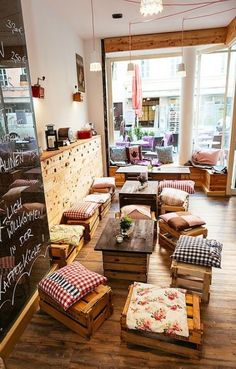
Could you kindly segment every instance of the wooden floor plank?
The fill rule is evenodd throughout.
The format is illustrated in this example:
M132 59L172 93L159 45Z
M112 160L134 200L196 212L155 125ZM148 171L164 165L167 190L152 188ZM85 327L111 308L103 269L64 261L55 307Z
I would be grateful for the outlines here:
M7 361L7 369L98 369L163 369L236 369L236 273L236 249L235 245L236 235L236 198L213 198L199 192L190 197L190 211L206 220L208 231L208 238L215 238L224 244L222 259L222 269L213 269L210 301L208 305L204 304L201 311L204 327L202 357L198 359L186 359L179 356L136 346L128 347L120 341L120 315L123 309L128 293L128 283L124 281L112 281L113 297L114 312L112 316L102 324L90 341L86 340L46 314L41 312L36 313ZM148 282L161 287L169 286L170 280L171 250L161 249L157 245L150 259ZM82 264L94 271L103 274L102 256L100 252L95 252L94 247L109 217L113 217L118 208L117 194L109 213L100 223L92 240L82 248L77 257Z

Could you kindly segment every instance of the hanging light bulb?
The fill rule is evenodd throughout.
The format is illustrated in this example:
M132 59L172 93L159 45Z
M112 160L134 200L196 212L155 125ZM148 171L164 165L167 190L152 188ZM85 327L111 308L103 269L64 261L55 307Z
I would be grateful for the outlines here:
M132 64L131 57L132 42L131 35L131 23L129 23L129 62L127 66L127 72L128 76L134 76L135 72L135 67L133 62Z
M98 72L102 70L101 63L100 64L100 59L97 52L96 53L95 44L95 34L94 19L94 15L93 0L91 0L91 6L92 22L93 40L93 51L91 55L90 70L92 72Z
M158 14L159 13L163 11L163 7L162 0L141 0L140 9L140 13L145 16L150 15Z
M176 74L181 77L186 77L186 69L185 64L183 60L183 39L184 23L184 19L183 17L182 24L182 62L177 65L177 69Z

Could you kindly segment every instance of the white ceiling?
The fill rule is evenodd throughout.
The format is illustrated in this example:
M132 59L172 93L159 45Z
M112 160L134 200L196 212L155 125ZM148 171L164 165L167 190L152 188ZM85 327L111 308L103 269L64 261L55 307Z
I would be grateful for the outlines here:
M163 0L164 9L162 13L155 17L154 21L150 22L143 22L143 21L154 17L143 17L139 12L140 0L93 0L94 6L95 28L95 37L104 38L114 36L121 36L129 34L129 22L142 22L137 24L131 24L131 34L140 34L157 33L181 30L183 16L184 18L184 29L199 29L226 26L236 15L236 0L218 0L217 4L215 0ZM81 38L86 39L92 38L91 0L47 0L51 7L71 24ZM123 13L123 19L112 19L112 13ZM196 19L187 20L187 18L205 15L209 16ZM222 13L225 9L230 11ZM179 14L181 11L186 13ZM211 13L219 13L214 15Z

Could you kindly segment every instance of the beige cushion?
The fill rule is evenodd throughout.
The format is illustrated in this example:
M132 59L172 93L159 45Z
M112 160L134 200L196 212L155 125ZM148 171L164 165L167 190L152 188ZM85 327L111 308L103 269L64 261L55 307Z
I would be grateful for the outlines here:
M161 203L166 205L173 206L183 206L183 205L186 201L188 199L189 195L187 192L180 190L172 188L163 188L162 193L161 191L160 197Z
M131 218L134 219L148 219L146 220L152 219L151 214L151 210L150 206L142 205L128 205L121 208L121 217L123 217L127 215Z
M67 243L76 246L79 244L80 240L83 235L84 229L84 227L80 225L65 225L61 224L59 225L55 225L51 227L50 232L50 239L52 243Z

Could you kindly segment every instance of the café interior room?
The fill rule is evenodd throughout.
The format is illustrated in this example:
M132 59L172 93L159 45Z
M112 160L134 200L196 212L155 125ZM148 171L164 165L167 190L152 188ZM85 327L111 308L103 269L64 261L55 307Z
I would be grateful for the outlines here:
M62 0L0 0L0 369L134 369L138 366L143 369L236 369L236 249L236 88L236 0L69 0L67 4Z

